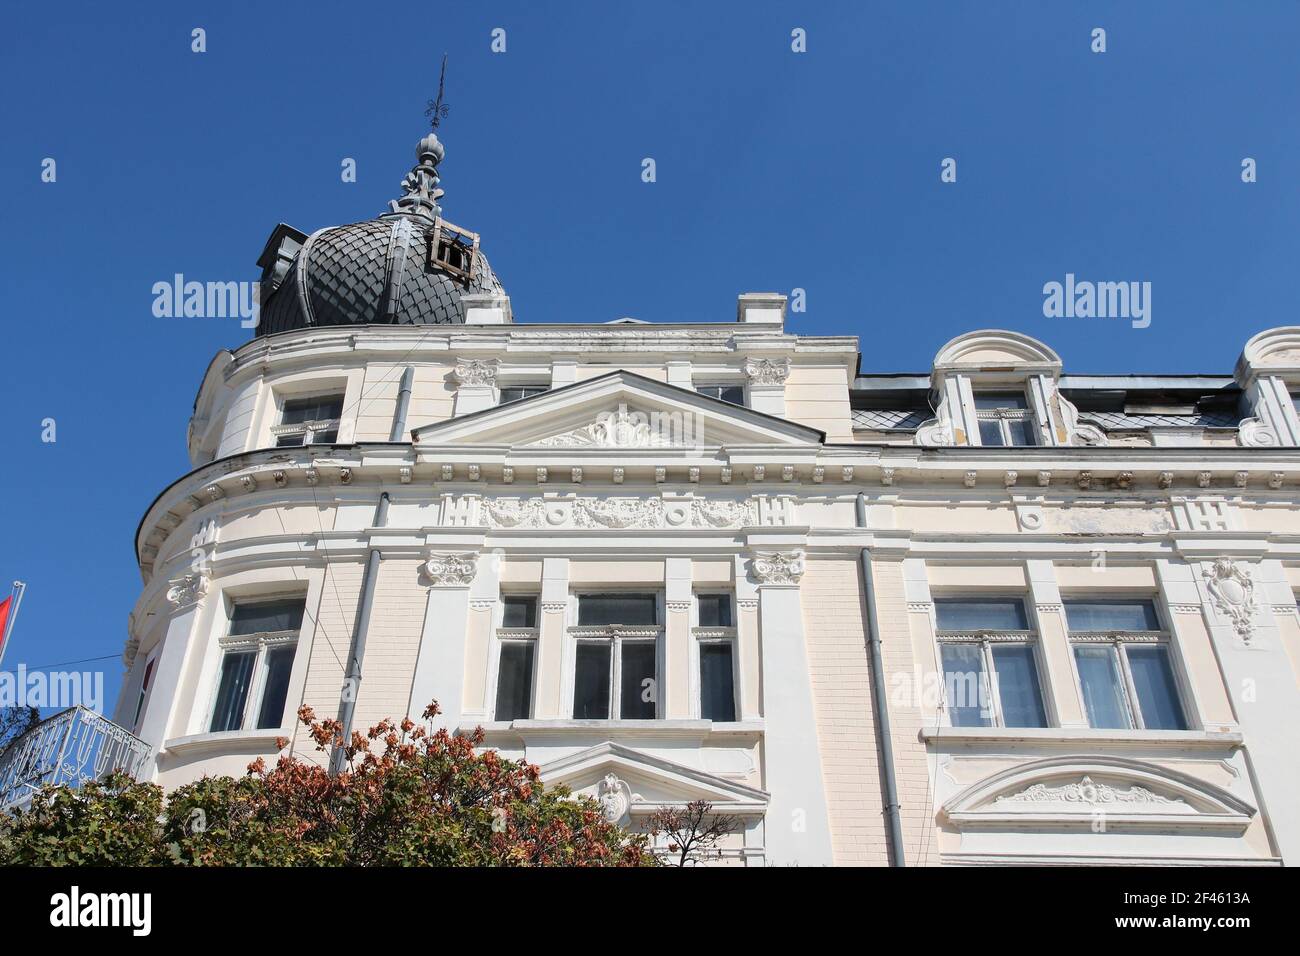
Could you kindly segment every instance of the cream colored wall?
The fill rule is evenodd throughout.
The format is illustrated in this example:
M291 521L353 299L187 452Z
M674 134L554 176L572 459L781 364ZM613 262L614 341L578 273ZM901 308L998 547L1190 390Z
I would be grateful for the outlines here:
M826 432L828 442L853 442L848 389L849 385L847 369L843 365L827 366L814 366L793 364L785 387L786 418Z

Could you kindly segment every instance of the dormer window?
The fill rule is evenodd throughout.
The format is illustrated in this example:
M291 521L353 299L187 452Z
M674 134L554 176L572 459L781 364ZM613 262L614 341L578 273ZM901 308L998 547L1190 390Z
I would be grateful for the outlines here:
M1034 446L1033 415L1024 392L978 391L974 394L975 412L979 428L980 444L984 446Z
M283 403L280 424L272 429L277 447L293 447L314 444L331 444L337 441L343 404L343 396L337 394L321 396L287 399Z
M444 270L463 283L468 283L473 277L475 257L479 244L479 235L438 218L433 230L429 233L429 245L430 267Z
M741 406L745 406L745 391L743 385L733 384L705 384L696 386L695 390L699 393L722 401Z

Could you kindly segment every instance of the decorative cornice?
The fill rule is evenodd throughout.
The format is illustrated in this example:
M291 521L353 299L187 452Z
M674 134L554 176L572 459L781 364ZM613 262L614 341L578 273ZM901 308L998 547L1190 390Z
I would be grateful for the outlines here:
M476 575L478 554L470 552L465 553L432 553L422 567L423 572L434 587L468 587L473 581Z

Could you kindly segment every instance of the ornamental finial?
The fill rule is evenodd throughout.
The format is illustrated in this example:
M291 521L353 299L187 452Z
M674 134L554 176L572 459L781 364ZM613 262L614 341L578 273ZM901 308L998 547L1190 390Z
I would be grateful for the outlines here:
M401 182L403 196L390 202L391 212L412 214L434 219L442 213L437 201L445 193L439 186L438 165L444 158L445 150L435 131L450 110L444 102L445 78L447 58L444 54L437 98L428 102L426 114L430 121L432 131L421 139L417 146L417 163Z

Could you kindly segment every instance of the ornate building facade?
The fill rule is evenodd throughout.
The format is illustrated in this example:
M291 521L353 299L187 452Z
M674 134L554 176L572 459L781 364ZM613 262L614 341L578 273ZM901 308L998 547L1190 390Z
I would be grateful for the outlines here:
M719 864L1243 863L1300 862L1300 770L1291 739L1300 723L1300 501L1300 327L1269 330L1249 340L1233 373L1219 376L1072 376L1049 346L1013 331L973 331L941 346L931 369L912 376L862 373L858 338L787 333L784 295L741 294L735 320L712 323L519 323L473 232L443 220L437 170L444 148L429 135L391 210L369 221L305 233L281 224L264 249L261 324L252 340L213 359L198 391L188 437L193 470L166 487L142 517L135 545L145 585L131 617L124 687L113 719L154 748L144 774L168 787L277 756L280 736L299 757L319 757L294 723L300 705L365 726L439 702L449 728L484 727L487 745L539 765L545 780L598 798L609 818L637 828L657 808L703 799L736 822Z

